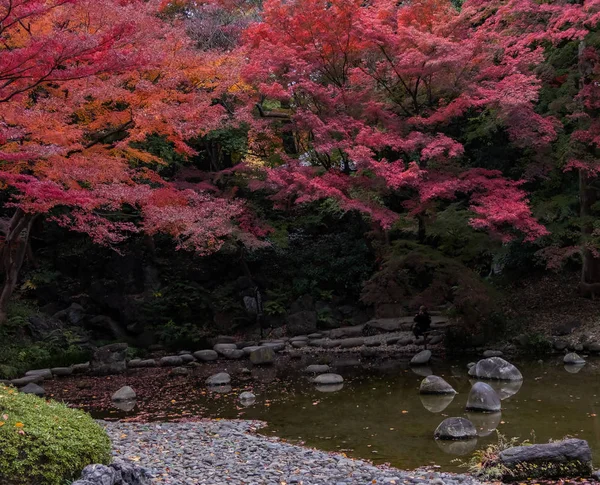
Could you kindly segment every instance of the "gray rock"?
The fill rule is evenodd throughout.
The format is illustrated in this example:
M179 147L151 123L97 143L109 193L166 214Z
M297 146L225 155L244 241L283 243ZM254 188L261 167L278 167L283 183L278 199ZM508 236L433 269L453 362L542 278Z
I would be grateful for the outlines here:
M212 350L201 350L196 352L195 353L194 351L193 356L200 361L204 362L213 361L218 359L218 354L216 351Z
M364 343L364 338L360 337L356 337L354 338L346 338L341 340L340 343L340 347L343 348L350 348L362 346Z
M436 376L432 375L427 377L421 382L420 389L420 394L455 394L456 392L451 385L446 382L443 378Z
M268 365L273 363L275 359L275 352L273 348L266 346L262 346L257 349L252 351L249 356L251 362L255 365Z
M308 338L311 339L319 339L323 337L322 333L318 333L316 332L308 335Z
M239 396L239 400L244 406L250 405L254 403L256 399L256 395L251 392L247 391L242 393Z
M497 357L501 357L503 356L503 352L499 350L487 350L483 352L483 357L486 358Z
M99 464L92 465L89 465L84 468L82 472L82 480L86 480L97 485L113 485L117 484L117 480L122 481L121 474L111 467Z
M56 376L67 376L72 375L74 371L73 367L56 367L51 369L52 374Z
M172 369L170 373L171 375L182 376L186 376L190 374L189 369L188 369L184 367L176 367Z
M237 349L224 349L223 351L222 349L222 354L228 359L232 360L236 360L242 358L245 354L243 350Z
M592 461L591 451L587 441L579 439L569 439L558 442L515 447L499 452L499 462L517 474L517 478L521 477L523 473L527 474L531 469L530 465L535 466L538 471L551 465L559 466L561 479L570 476L588 476L592 471L591 465ZM557 475L552 474L549 478ZM543 476L538 478L547 478Z
M308 341L304 340L296 340L291 342L292 347L297 348L303 348L308 346Z
M329 373L319 375L313 379L313 382L318 385L335 385L343 383L343 377L338 374Z
M468 397L466 409L471 411L486 412L497 412L501 410L501 401L499 397L492 387L485 383L481 382L476 382L472 387Z
M476 364L475 362L471 362L467 364L467 369L469 370L477 365Z
M115 460L110 466L112 468L120 475L123 483L120 485L150 485L151 483L152 476L149 471L142 467L136 466L127 462L119 460Z
M44 388L34 383L30 383L25 386L19 389L20 392L27 394L32 394L37 396L42 397L46 394Z
M104 346L99 348L94 352L90 366L90 371L96 375L103 375L118 374L124 372L126 369L127 343L117 343Z
M279 342L275 341L270 341L272 342L266 342L262 344L261 343L261 347L267 347L271 348L274 352L279 352L285 349L285 343L280 341Z
M231 336L221 335L218 336L212 340L212 345L223 344L235 344L236 342L235 338Z
M481 360L474 366L470 370L468 374L482 379L503 380L522 380L523 378L522 374L516 367L500 357L492 357Z
M139 366L143 368L156 367L158 364L155 359L144 359L139 362Z
M25 375L26 377L31 376L39 376L43 379L49 379L53 377L52 373L50 369L39 369L35 370L31 370L26 372Z
M584 349L589 352L598 353L600 353L600 342L588 342L584 344Z
M435 345L439 344L443 342L444 338L442 335L435 335L430 338L428 343L431 345Z
M467 419L460 417L451 417L442 421L435 431L433 436L437 439L448 440L467 440L477 437L477 431L472 422Z
M410 364L412 366L416 366L427 365L429 362L431 358L432 354L430 350L423 350L417 354L411 359Z
M221 372L210 376L206 381L207 386L225 386L230 384L231 380L229 373Z
M396 340L399 346L403 347L406 346L411 345L414 343L414 339L410 337L406 337L404 338L400 338ZM390 344L390 341L393 339L388 339L388 344Z
M136 399L136 394L134 390L129 386L124 386L114 393L111 397L112 401L128 401Z
M180 366L184 363L182 357L180 356L166 356L161 358L159 362L161 366Z
M141 367L140 363L142 362L142 359L138 358L130 360L127 363L127 367L130 368L137 368Z
M187 364L193 362L197 361L196 360L193 355L189 354L181 354L179 355L183 362L183 363Z
M88 372L91 366L90 362L86 362L84 363L76 364L72 366L73 368L73 372L77 374L84 373Z
M569 353L564 356L563 360L564 364L571 365L578 365L585 364L585 360L577 354L575 353Z
M216 344L213 348L213 350L217 352L219 354L224 355L222 351L229 350L235 350L237 349L237 345L233 343L219 343L221 344Z
M563 339L556 339L553 344L554 348L559 351L561 351L567 349L569 344L567 343L569 342Z
M340 347L342 341L340 340L325 340L325 339L321 341L321 347L326 349L330 349ZM318 341L313 341L316 342Z
M328 373L331 369L329 365L322 365L314 364L306 367L304 370L305 373L314 374L321 374Z
M317 312L310 310L305 310L292 314L287 317L286 327L289 334L292 335L308 334L316 331L317 327Z
M245 347L241 350L243 351L245 355L249 356L252 352L262 347L258 345L254 345L252 346Z
M339 339L355 337L363 337L363 330L366 325L355 325L357 326L343 327L331 330L329 337L332 339Z
M34 383L38 383L43 381L43 376L39 375L32 375L28 376L16 379L12 379L10 382L12 386L19 387L26 386L27 384Z

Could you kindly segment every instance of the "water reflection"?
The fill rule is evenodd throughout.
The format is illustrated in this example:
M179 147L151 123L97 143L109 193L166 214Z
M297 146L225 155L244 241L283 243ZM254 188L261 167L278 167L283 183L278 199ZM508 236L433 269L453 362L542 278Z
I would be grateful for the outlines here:
M515 381L507 381L487 380L483 380L480 382L484 382L494 389L502 401L518 393L521 388L523 384L523 380ZM479 381L474 379L468 380L472 385Z
M477 430L478 437L485 437L491 435L501 422L502 414L501 412L493 413L481 413L467 412L466 414L467 418L473 423Z
M324 392L328 393L335 392L339 391L343 389L344 385L343 383L338 383L340 384L326 385L319 385L315 386L316 390L320 392Z
M453 455L461 456L466 455L470 453L476 448L477 444L477 438L472 438L474 439L457 441L449 440L435 440L436 443L441 450L445 453Z
M127 412L131 411L135 408L136 404L136 400L132 400L122 401L117 401L113 402L113 406L118 409L122 411Z
M432 395L428 395L420 394L420 399L422 404L424 408L433 413L437 413L441 412L448 407L448 406L453 400L456 394Z
M427 377L433 375L433 372L431 368L426 366L412 366L411 369L414 373L420 376Z
M572 374L575 374L581 371L581 369L587 364L584 363L580 364L574 364L564 365L564 369L568 372Z

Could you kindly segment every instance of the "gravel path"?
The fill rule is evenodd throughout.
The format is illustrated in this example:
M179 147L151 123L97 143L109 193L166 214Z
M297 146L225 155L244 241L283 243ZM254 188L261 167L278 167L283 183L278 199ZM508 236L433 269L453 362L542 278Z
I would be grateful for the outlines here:
M175 485L359 485L386 484L479 485L471 476L421 471L408 472L386 467L377 467L365 461L349 459L340 454L329 453L293 445L253 433L261 424L257 422L220 420L183 423L142 423L103 422L112 440L114 456L148 468L154 476L153 483Z

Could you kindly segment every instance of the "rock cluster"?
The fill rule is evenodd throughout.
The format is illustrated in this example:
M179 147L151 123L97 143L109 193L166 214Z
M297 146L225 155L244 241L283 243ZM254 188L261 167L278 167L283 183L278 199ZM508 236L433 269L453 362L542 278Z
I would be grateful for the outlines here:
M99 464L89 465L82 471L82 475L80 479L72 483L72 485L150 485L152 477L149 471L144 468L135 465L121 460L118 460L107 466Z

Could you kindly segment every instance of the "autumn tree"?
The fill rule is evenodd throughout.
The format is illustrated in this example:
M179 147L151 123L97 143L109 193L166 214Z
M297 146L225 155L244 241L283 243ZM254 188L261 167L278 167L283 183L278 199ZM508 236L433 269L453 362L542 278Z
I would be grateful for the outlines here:
M434 217L444 201L461 200L471 212L470 225L494 233L505 241L519 236L532 241L547 232L532 216L521 180L510 180L497 170L475 165L456 135L456 126L476 116L492 118L516 146L535 149L550 143L555 136L554 122L535 113L539 81L531 68L543 60L543 52L523 42L512 44L500 35L478 29L471 10L458 10L447 0L421 0L412 2L341 0L266 1L262 23L251 26L246 36L250 62L244 74L257 88L260 98L273 106L269 115L289 116L301 155L293 158L281 151L282 164L266 166L266 180L255 186L272 190L274 199L281 207L328 197L336 199L343 208L363 211L386 229L400 219L417 219L419 239L425 238L427 218ZM389 208L384 200L391 195L402 198L402 207ZM266 112L266 106L259 106L258 113ZM263 116L262 121L281 122Z
M0 299L0 323L5 320L8 301L16 286L34 219L41 216L70 229L89 234L96 243L115 246L129 234L143 231L150 235L161 232L173 236L178 246L204 254L217 250L226 238L237 235L247 242L254 240L244 229L244 207L240 202L219 195L215 187L182 185L162 179L158 174L161 160L140 149L138 145L150 135L159 134L186 156L194 153L186 140L222 125L227 110L215 101L235 82L226 82L227 74L219 71L223 61L215 54L201 55L180 22L161 20L159 1L25 0L0 0L0 179L5 193L3 236L0 255L4 276Z

